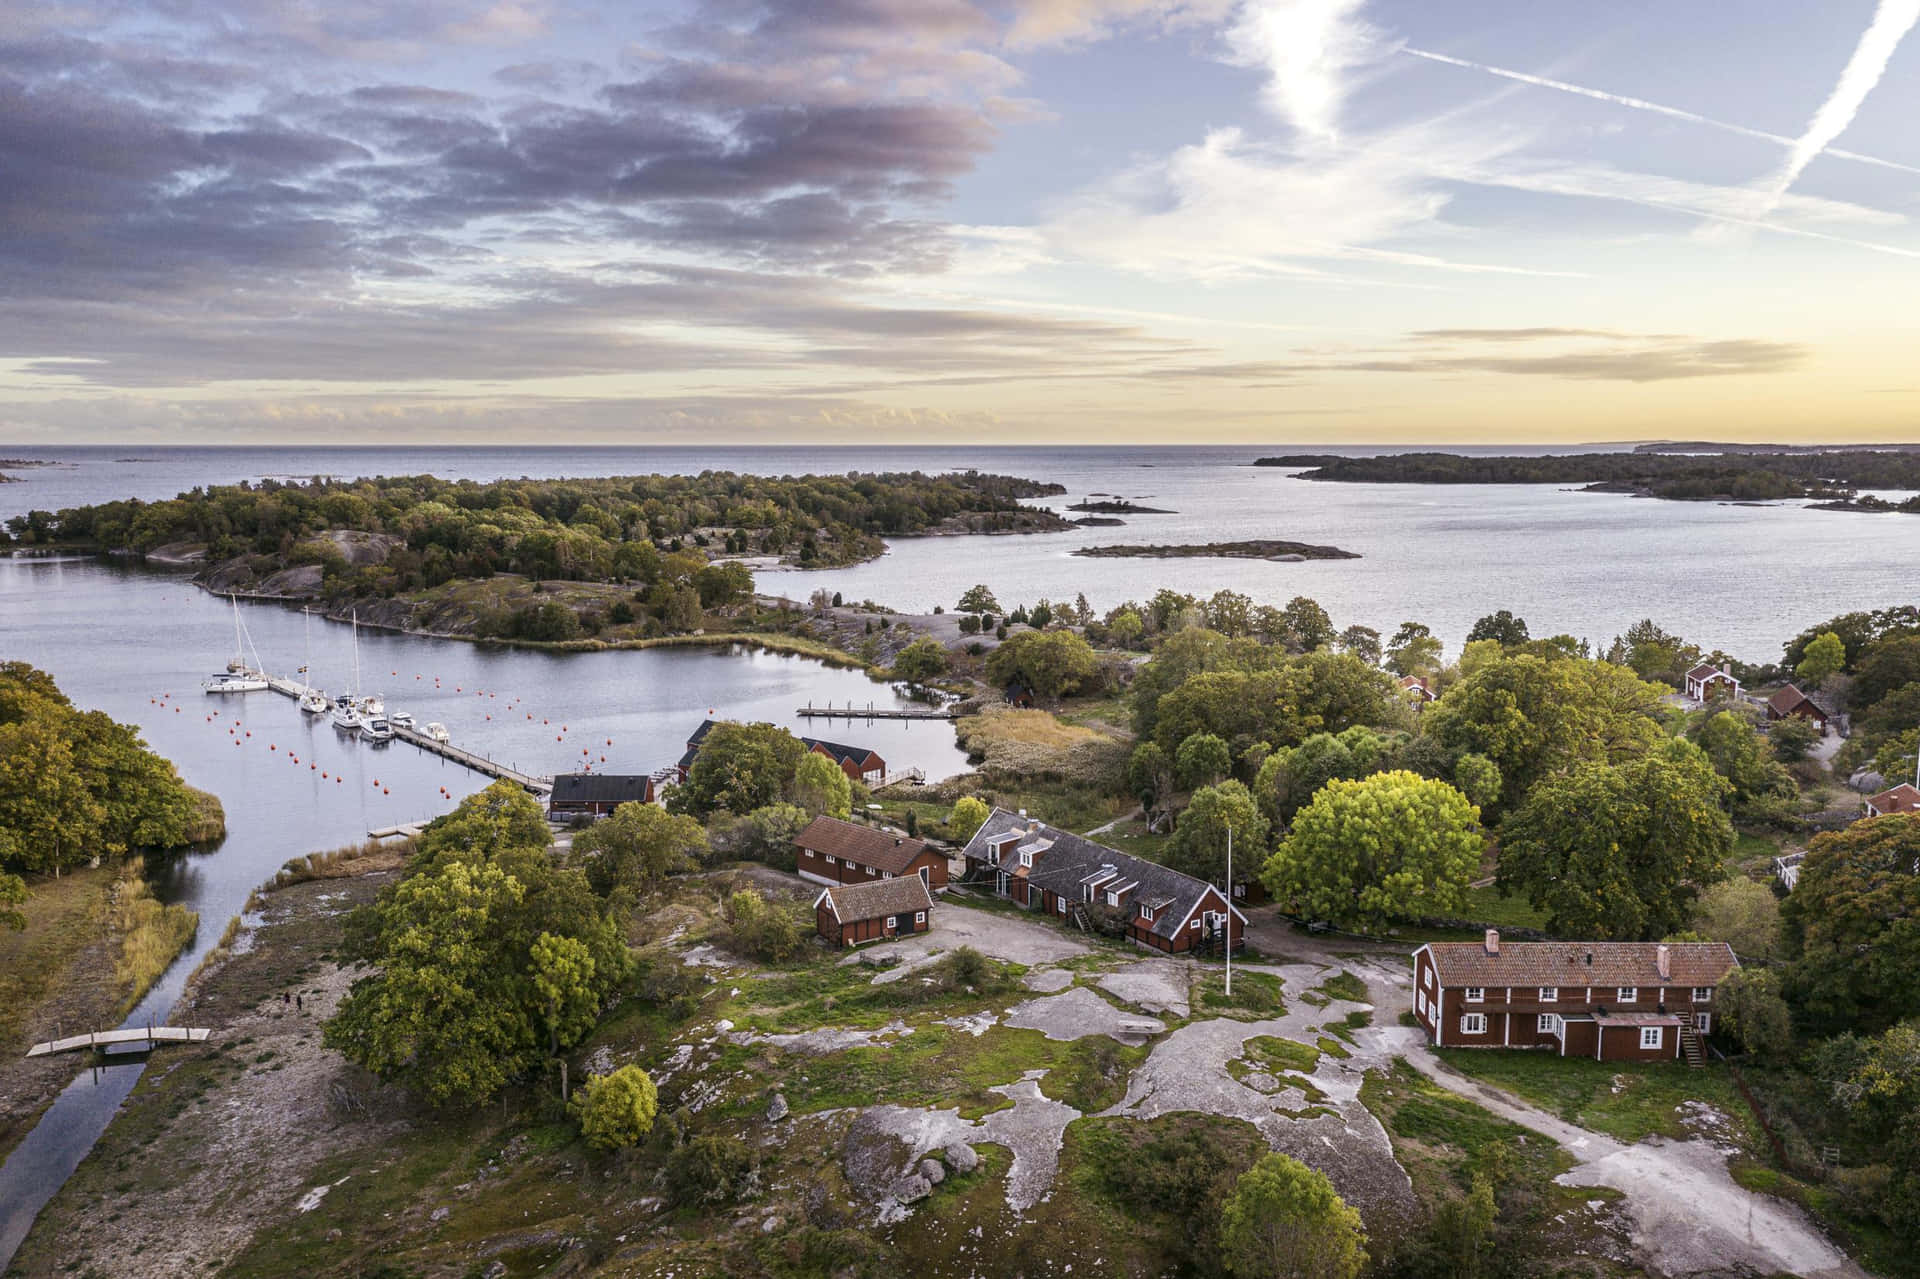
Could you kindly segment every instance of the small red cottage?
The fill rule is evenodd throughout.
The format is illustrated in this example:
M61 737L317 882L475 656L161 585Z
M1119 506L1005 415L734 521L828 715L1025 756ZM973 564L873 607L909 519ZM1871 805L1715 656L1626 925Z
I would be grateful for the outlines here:
M833 946L842 948L904 935L925 932L929 927L933 901L924 873L899 878L835 886L823 890L815 900L817 934Z
M1414 952L1415 1016L1435 1046L1542 1049L1560 1056L1585 1056L1605 1061L1687 1060L1692 1066L1704 1063L1701 1037L1711 1032L1717 988L1739 964L1727 943L1502 943L1496 930L1487 930L1484 941L1427 943Z
M795 837L796 868L799 876L821 884L848 884L902 877L924 872L931 890L944 890L949 880L948 858L920 840L820 815Z
M1435 700L1436 696L1431 689L1426 678L1422 676L1406 675L1397 682L1405 697L1418 708Z
M1689 670L1684 678L1684 690L1687 697L1696 701L1705 702L1736 699L1740 691L1741 683L1722 668L1709 663L1701 663Z
M1920 790L1910 783L1903 782L1878 794L1868 797L1865 801L1866 814L1870 817L1920 812Z
M1832 721L1832 713L1814 698L1790 684L1770 696L1766 705L1767 718L1771 721L1778 721L1793 717L1803 718L1815 724L1823 734L1829 731Z

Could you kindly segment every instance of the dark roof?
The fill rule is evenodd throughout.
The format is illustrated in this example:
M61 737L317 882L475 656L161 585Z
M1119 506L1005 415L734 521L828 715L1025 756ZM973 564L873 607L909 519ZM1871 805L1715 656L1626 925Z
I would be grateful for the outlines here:
M799 741L810 751L818 747L840 763L851 761L857 764L862 764L869 759L879 759L877 753L867 748L825 741L808 737L799 737ZM678 768L690 769L705 739L718 722L709 718L702 723L687 740L685 751L678 761Z
M1427 945L1443 987L1599 987L1716 986L1739 964L1727 943L1665 943L1670 955L1669 976L1663 979L1658 970L1659 943L1581 942L1500 942L1497 953L1489 955L1483 942L1435 942Z
M1790 683L1773 694L1768 698L1768 707L1776 713L1783 716L1795 713L1803 706L1810 706L1823 717L1831 714L1830 710L1820 705L1817 699L1806 694Z
M1704 662L1695 666L1686 673L1686 677L1691 680L1704 681L1717 676L1738 683L1731 674L1722 668L1713 664Z
M797 846L897 875L905 875L915 860L928 851L925 842L822 815L816 818L796 836L794 841Z
M989 862L1011 871L1017 868L1020 851L1027 848L1035 853L1033 869L1027 874L1030 884L1074 901L1082 899L1081 884L1110 870L1114 877L1099 887L1132 884L1130 903L1143 903L1156 909L1151 933L1170 939L1213 886L1202 880L996 807L962 852L965 857ZM1009 834L1018 836L998 860L988 851L991 840Z
M871 758L878 758L877 754L869 748L838 743L802 736L801 741L810 750L818 749L833 757L836 762L844 763L850 761L860 765Z
M836 918L842 923L885 917L911 911L931 910L933 900L926 886L917 874L904 877L828 887L815 900L816 909L823 899L829 904Z
M597 773L571 773L556 775L550 797L550 804L617 804L627 802L646 802L649 798L652 779L646 775L624 775Z

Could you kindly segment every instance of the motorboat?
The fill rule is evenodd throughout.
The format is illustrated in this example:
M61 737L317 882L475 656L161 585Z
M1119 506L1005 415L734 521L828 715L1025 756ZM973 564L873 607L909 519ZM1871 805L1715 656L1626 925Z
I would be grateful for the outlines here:
M360 733L363 738L376 743L390 741L394 735L391 723L384 715L363 718L360 727Z
M413 729L415 722L414 716L410 713L403 711L397 711L387 716L388 722L395 728Z
M363 718L385 718L385 709L383 699L378 694L369 694L361 697L357 700L356 704Z
M361 716L351 696L343 693L336 698L333 704L331 719L335 728L351 733L358 733L362 726Z
M435 742L445 744L450 742L450 734L444 725L438 722L429 722L425 728L425 735Z

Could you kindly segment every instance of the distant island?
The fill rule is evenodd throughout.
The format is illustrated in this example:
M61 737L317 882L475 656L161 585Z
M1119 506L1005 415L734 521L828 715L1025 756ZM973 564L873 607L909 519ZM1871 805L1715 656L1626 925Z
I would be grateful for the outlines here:
M1319 559L1358 559L1359 554L1335 547L1278 540L1248 540L1243 541L1179 545L1111 545L1080 548L1070 553L1077 556L1103 558L1231 558L1294 562Z
M1123 499L1089 500L1067 506L1068 510L1097 514L1118 515L1176 514L1174 511L1138 505Z
M1749 452L1697 453L1635 452L1536 456L1469 456L1428 451L1361 458L1306 454L1259 458L1253 465L1299 469L1301 479L1342 482L1438 484L1541 484L1582 485L1585 491L1623 493L1669 500L1739 502L1812 499L1826 509L1895 509L1890 504L1870 505L1875 499L1855 500L1858 488L1920 490L1920 453L1843 448L1808 452Z

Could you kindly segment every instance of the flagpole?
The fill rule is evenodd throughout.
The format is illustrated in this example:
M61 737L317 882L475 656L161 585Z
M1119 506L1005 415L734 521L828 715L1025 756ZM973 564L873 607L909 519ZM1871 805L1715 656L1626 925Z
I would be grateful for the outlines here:
M1224 926L1226 931L1225 951L1226 955L1225 984L1225 996L1231 998L1231 929L1232 911L1231 894L1233 881L1232 876L1232 828L1229 824L1227 828L1227 865L1225 898L1229 909L1226 913Z

